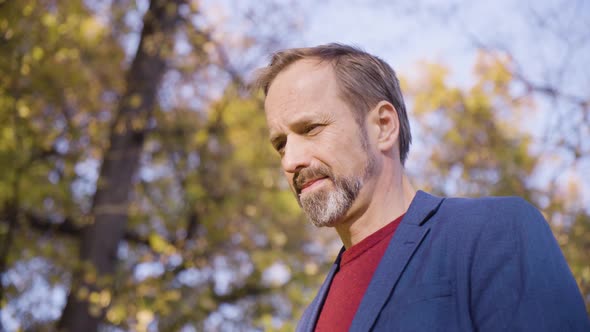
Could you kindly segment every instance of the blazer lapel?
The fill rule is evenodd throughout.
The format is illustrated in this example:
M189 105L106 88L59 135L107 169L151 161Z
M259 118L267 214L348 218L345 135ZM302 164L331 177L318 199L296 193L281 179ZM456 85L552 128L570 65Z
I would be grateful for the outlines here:
M428 226L422 226L436 211L442 202L443 198L432 196L422 191L418 191L403 219L396 231L382 259L377 268L358 308L349 331L369 331L374 323L383 306L391 294L409 260L429 230Z
M297 332L312 332L315 330L315 326L320 313L328 293L330 286L335 274L339 268L339 264L341 256L344 251L344 246L340 251L327 276L324 282L315 298L310 305L309 309L309 315L305 314L304 317L305 319L300 326L297 327Z

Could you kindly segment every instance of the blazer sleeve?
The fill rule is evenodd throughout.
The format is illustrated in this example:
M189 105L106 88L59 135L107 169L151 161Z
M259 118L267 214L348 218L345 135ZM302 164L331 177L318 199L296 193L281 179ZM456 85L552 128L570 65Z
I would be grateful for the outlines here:
M538 210L522 199L510 198L487 207L485 213L492 218L487 219L478 238L471 266L471 314L474 325L479 331L590 331L590 323L580 291L547 222Z

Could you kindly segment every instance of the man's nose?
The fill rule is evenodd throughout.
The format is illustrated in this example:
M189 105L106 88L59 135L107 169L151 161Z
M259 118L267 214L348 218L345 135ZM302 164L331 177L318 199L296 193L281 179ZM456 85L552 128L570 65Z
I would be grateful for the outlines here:
M311 159L308 149L305 144L303 144L295 139L289 139L289 141L285 144L284 148L284 152L281 160L282 164L283 170L288 173L294 173L302 168L308 167Z

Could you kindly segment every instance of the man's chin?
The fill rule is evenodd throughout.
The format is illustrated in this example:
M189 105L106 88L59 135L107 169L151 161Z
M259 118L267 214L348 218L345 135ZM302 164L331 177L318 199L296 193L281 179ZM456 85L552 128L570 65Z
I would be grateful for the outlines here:
M335 226L339 223L339 219L329 220L325 222L321 220L315 220L313 219L309 216L307 216L308 221L314 226L318 228L323 228L325 227L330 228Z
M344 219L354 200L354 198L347 197L346 191L338 187L335 189L325 188L317 188L303 193L297 197L300 205L308 220L317 227L332 227L337 225Z
M326 227L333 227L339 224L344 217L344 214L340 213L326 213L327 207L320 207L322 208L315 207L307 209L303 204L302 206L303 212L310 223L315 226L319 228Z

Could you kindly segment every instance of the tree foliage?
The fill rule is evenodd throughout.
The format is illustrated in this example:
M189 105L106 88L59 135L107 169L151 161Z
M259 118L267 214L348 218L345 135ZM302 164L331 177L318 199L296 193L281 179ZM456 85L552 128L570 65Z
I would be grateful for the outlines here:
M2 311L8 329L50 329L61 316L60 327L70 331L112 327L144 331L150 326L165 330L177 330L186 325L207 329L281 326L288 328L293 316L297 316L310 295L302 290L318 283L318 263L326 257L308 237L299 210L277 168L277 160L268 145L259 96L252 96L240 87L243 62L230 63L227 55L234 51L255 52L246 30L244 40L225 40L196 1L189 4L153 1L150 8L140 8L129 2L117 2L102 8L100 4L25 1L2 3L1 34L3 38L0 99L2 103L2 178L0 182L2 205ZM128 52L133 36L139 38L138 52ZM166 27L166 14L178 23L176 31ZM277 41L259 40L255 47L264 48ZM63 294L70 292L64 313ZM262 15L251 9L249 18ZM40 293L55 297L35 298ZM142 24L133 23L143 16Z

